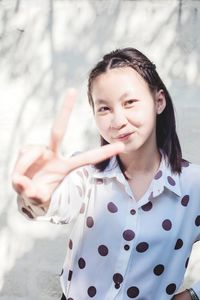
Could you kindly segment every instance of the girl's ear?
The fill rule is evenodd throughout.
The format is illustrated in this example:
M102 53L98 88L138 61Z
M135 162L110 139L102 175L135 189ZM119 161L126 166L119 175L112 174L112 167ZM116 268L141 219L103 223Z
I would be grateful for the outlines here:
M164 93L164 92L161 88L160 90L156 92L155 98L156 110L157 114L161 114L164 110L166 106L166 99Z

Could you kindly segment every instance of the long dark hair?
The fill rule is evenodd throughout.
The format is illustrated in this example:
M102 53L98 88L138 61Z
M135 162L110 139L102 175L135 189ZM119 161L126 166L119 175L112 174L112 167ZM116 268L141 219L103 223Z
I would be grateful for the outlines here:
M165 154L168 158L171 168L172 172L177 173L181 173L182 153L181 148L178 137L176 131L176 125L173 105L171 97L166 87L158 74L156 70L156 66L142 53L136 49L132 48L126 48L122 49L118 49L109 53L109 54L104 55L103 59L97 63L97 64L91 71L89 75L88 86L88 96L89 102L94 111L94 103L92 97L92 84L95 78L110 69L117 68L130 67L137 71L147 83L152 94L162 89L164 93L166 100L166 106L163 112L157 115L156 126L156 134L157 146L163 150ZM109 163L110 159L108 159L95 165L100 171L104 170ZM109 144L101 135L101 145Z

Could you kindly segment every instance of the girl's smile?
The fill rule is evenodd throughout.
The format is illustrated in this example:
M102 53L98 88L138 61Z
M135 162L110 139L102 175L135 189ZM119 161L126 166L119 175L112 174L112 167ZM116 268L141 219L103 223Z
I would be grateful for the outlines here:
M113 138L116 139L118 141L125 141L129 140L129 139L134 133L135 132L132 132L128 133L121 134L118 136Z

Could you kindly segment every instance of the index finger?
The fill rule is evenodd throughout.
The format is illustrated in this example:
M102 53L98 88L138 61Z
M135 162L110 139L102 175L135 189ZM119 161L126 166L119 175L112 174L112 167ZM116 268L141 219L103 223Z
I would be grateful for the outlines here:
M50 148L53 152L57 152L64 136L65 134L70 115L75 101L76 93L75 89L71 89L73 88L69 89L65 98L62 106L61 109L57 115L53 125L52 127L50 141Z
M85 165L91 164L93 165L118 154L124 152L124 148L125 150L124 144L120 142L115 142L117 143L109 144L105 145L98 148L81 153L76 156L71 157L68 161L68 167L71 171L75 169Z

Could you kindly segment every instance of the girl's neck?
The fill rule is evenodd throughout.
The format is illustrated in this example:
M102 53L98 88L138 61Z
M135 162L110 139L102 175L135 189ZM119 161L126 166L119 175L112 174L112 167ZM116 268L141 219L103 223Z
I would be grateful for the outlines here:
M120 165L121 168L124 174L127 179L132 179L135 175L139 174L152 173L156 173L157 169L159 168L161 157L161 155L159 151L156 146L156 148L146 151L140 151L142 150L129 154L124 154L124 153L119 155Z

